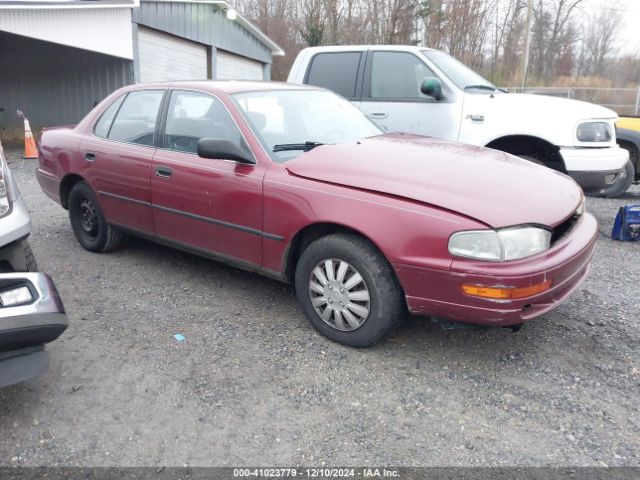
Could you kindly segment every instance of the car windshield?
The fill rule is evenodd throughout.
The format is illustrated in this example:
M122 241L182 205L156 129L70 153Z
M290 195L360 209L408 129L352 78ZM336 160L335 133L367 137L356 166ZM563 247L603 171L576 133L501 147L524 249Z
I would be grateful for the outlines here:
M489 91L495 91L496 87L487 80L453 57L443 52L435 50L424 50L422 53L430 60L452 81L460 88L464 90Z
M367 137L378 135L384 133L358 109L346 100L328 91L312 90L267 90L234 94L232 97L251 125L253 130L273 159L278 162L285 162L323 144L351 143Z

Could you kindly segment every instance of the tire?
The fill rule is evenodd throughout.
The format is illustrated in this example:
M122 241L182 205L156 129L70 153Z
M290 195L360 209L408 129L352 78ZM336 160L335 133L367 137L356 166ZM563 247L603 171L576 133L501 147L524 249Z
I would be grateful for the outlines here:
M349 346L361 348L370 346L381 340L399 324L405 313L404 295L396 279L393 269L381 253L367 241L355 235L345 234L332 234L314 241L303 252L296 266L295 275L295 286L297 299L304 313L314 328L331 340ZM318 267L327 283L323 285L321 276L316 275ZM327 274L330 270L334 273L332 281ZM354 283L357 279L356 274L360 275L361 281ZM328 319L323 319L322 314L328 315ZM312 280L315 285L315 291L312 287ZM368 314L362 315L366 309Z
M24 251L25 254L27 271L30 272L38 272L39 268L32 250L29 244L26 241Z
M608 188L600 192L596 195L597 197L608 198L616 198L624 194L634 181L635 174L635 170L633 165L631 162L627 162L626 166L625 177L618 180L615 184Z
M634 168L634 178L640 173L640 164L638 156L638 149L633 145L629 143L625 142L618 145L629 152L629 159L631 163ZM638 180L640 180L640 176L638 176Z
M16 242L11 243L0 248L0 273L25 272L35 272L39 271L33 252L27 240L21 240Z
M81 245L87 250L93 252L106 252L114 249L118 247L122 240L122 233L117 229L107 223L94 193L90 186L85 182L78 182L73 187L69 196L69 213L71 225L75 235Z

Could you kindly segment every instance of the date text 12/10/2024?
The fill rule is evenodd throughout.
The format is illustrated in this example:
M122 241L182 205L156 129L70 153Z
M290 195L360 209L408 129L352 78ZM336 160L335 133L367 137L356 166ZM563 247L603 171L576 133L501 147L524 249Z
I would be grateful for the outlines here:
M267 478L294 478L298 477L303 478L395 478L399 477L399 472L395 470L383 468L363 468L359 469L351 468L242 468L233 470L233 476L236 478L248 477Z

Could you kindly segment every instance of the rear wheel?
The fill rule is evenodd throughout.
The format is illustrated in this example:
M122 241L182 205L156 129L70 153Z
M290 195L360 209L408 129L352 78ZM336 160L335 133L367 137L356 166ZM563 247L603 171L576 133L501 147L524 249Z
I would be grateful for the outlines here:
M303 252L296 267L295 278L296 295L305 314L313 326L321 333L332 340L352 347L367 347L379 341L398 325L404 315L404 298L392 268L381 253L367 241L355 235L341 234L332 234L314 241Z
M89 185L85 182L79 182L73 186L69 196L69 211L70 221L75 235L79 242L86 250L94 252L105 252L114 249L121 243L122 235L120 231L107 223L93 191Z

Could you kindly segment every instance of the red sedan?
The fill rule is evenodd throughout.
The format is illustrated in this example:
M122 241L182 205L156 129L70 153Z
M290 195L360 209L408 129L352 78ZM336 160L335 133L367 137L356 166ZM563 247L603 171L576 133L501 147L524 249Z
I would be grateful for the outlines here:
M293 283L301 306L313 326L332 340L361 348L382 339L408 312L488 325L518 325L557 306L577 288L587 276L596 241L597 223L585 212L582 191L569 177L498 151L411 135L384 133L346 100L322 89L271 83L221 82L179 82L123 87L102 102L75 127L46 129L41 137L38 179L45 193L69 211L72 229L84 249L101 253L117 247L126 232Z

